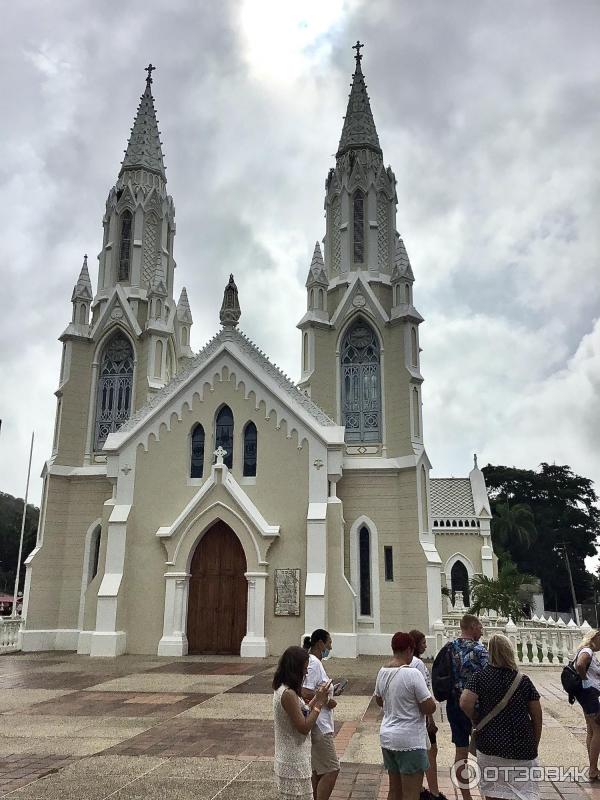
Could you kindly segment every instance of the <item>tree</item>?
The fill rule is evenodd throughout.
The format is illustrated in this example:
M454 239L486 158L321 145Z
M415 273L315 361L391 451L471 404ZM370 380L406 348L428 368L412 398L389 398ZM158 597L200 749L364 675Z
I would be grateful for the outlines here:
M16 576L16 568L23 510L23 499L16 498L8 494L0 492L0 591L12 595ZM27 509L22 556L22 564L35 545L38 524L39 510L32 505L28 505ZM20 577L19 591L23 591L25 571L22 565Z
M512 510L518 505L527 506L531 511L537 536L533 543L525 540L522 535L513 535L504 540L500 532L500 550L505 547L507 553L520 571L537 576L542 582L546 605L557 610L570 610L572 604L563 548L567 548L578 601L585 598L591 591L591 576L585 568L585 558L596 554L596 540L600 532L600 511L597 505L598 500L592 481L576 474L567 466L542 463L538 470L526 470L513 467L487 465L483 470L490 495L493 517L500 519L507 513L498 507L508 504ZM500 531L505 523L500 522Z
M523 585L529 583L533 580L533 576L520 573L514 563L507 562L496 579L481 575L474 576L471 582L471 594L472 602L469 611L474 614L479 614L484 611L492 610L504 617L511 617L515 622L522 618L526 615L526 605L518 596Z
M501 564L510 561L510 547L513 542L529 549L537 537L537 531L535 526L534 517L530 507L522 503L515 504L496 502L491 525L491 530L494 549Z

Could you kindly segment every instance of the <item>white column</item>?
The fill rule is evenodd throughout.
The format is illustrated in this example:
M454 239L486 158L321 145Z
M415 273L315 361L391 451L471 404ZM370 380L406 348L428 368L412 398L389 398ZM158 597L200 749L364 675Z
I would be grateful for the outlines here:
M158 646L157 655L162 656L182 656L188 653L188 642L186 634L189 587L190 574L185 572L171 572L164 575L166 581L165 592L165 606L164 611L163 634Z
M247 615L247 631L241 643L240 656L245 657L266 657L269 651L268 642L264 635L265 629L265 610L266 580L269 573L261 572L246 572L245 576L248 582Z

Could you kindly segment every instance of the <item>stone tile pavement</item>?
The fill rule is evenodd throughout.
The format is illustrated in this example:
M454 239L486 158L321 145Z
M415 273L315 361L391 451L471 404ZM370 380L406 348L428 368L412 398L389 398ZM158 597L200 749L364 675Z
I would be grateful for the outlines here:
M215 800L276 800L272 776L273 736L270 686L275 659L243 660L238 658L193 656L177 659L127 655L114 660L53 653L0 655L0 796L23 800L159 800ZM343 766L331 800L384 800L387 796L387 777L382 769L378 735L380 711L370 698L375 676L383 659L363 657L355 661L330 659L327 669L332 676L349 678L349 685L336 710L336 747ZM544 730L540 751L541 762L548 766L586 766L585 726L578 708L569 706L561 689L557 669L530 670L544 704ZM541 800L600 800L600 786L583 781L551 781L541 784ZM441 790L450 798L460 799L449 778L453 751L443 707L438 711L439 773Z

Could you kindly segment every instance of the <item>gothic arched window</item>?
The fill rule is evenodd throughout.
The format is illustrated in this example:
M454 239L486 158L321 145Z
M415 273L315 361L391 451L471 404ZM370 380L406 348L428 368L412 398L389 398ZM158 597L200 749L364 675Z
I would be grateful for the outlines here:
M89 582L95 578L98 572L101 538L101 529L99 526L93 533L90 545L90 559Z
M354 244L353 253L353 259L354 263L364 263L364 194L360 189L355 192L353 199L353 240Z
M464 604L467 608L470 604L469 597L469 580L467 568L462 561L456 561L452 567L451 572L451 588L452 602L454 605L457 592L462 592Z
M373 329L360 318L349 329L343 339L341 355L342 407L342 423L346 426L345 436L346 442L377 442L381 440L381 425L380 352L378 339Z
M415 327L411 327L411 364L414 366L418 366L418 345L417 332Z
M420 414L420 405L419 394L418 390L415 386L412 391L413 409L413 421L414 437L418 439L421 435Z
M133 219L131 211L127 210L122 213L121 220L120 245L119 258L118 281L128 281L130 278L130 273L133 225Z
M190 478L203 478L203 473L205 438L204 430L202 424L197 424L194 428L191 435L191 450L190 473Z
M155 354L154 375L156 378L160 378L162 374L163 347L162 340L157 340L156 343Z
M109 433L118 430L123 423L129 419L131 411L134 363L132 346L123 333L119 332L112 337L104 348L100 364L96 401L95 436L94 435L95 449L101 449Z
M256 477L257 459L257 430L254 422L248 422L244 430L243 443L243 476L252 477Z
M233 437L234 421L231 409L226 405L221 408L216 418L215 435L215 449L222 447L226 452L224 459L225 465L230 469L232 468L233 458Z
M359 584L360 616L371 616L372 611L371 598L371 550L370 533L367 527L361 527L359 531L358 553L359 557Z

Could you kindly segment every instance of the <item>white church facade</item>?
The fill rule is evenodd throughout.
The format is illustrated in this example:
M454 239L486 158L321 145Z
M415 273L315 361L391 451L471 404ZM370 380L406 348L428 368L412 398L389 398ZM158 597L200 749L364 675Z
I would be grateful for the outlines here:
M185 288L174 303L174 205L167 186L149 72L119 175L106 203L96 293L92 288L86 258L72 296L73 318L64 332L53 450L43 470L42 506L36 547L27 559L22 644L24 651L66 649L89 655L227 653L256 657L279 653L318 626L331 631L337 656L388 653L391 633L416 626L430 635L439 627L449 593L468 603L468 582L475 574L497 574L490 534L490 509L483 475L476 465L467 478L432 479L423 433L419 327L423 319L413 304L414 275L404 244L396 230L395 176L385 167L357 50L356 67L336 160L326 179L324 249L317 242L307 278L307 310L298 325L302 341L300 381L295 385L239 330L240 304L233 276L225 289L219 331L197 355L190 348L191 309Z

